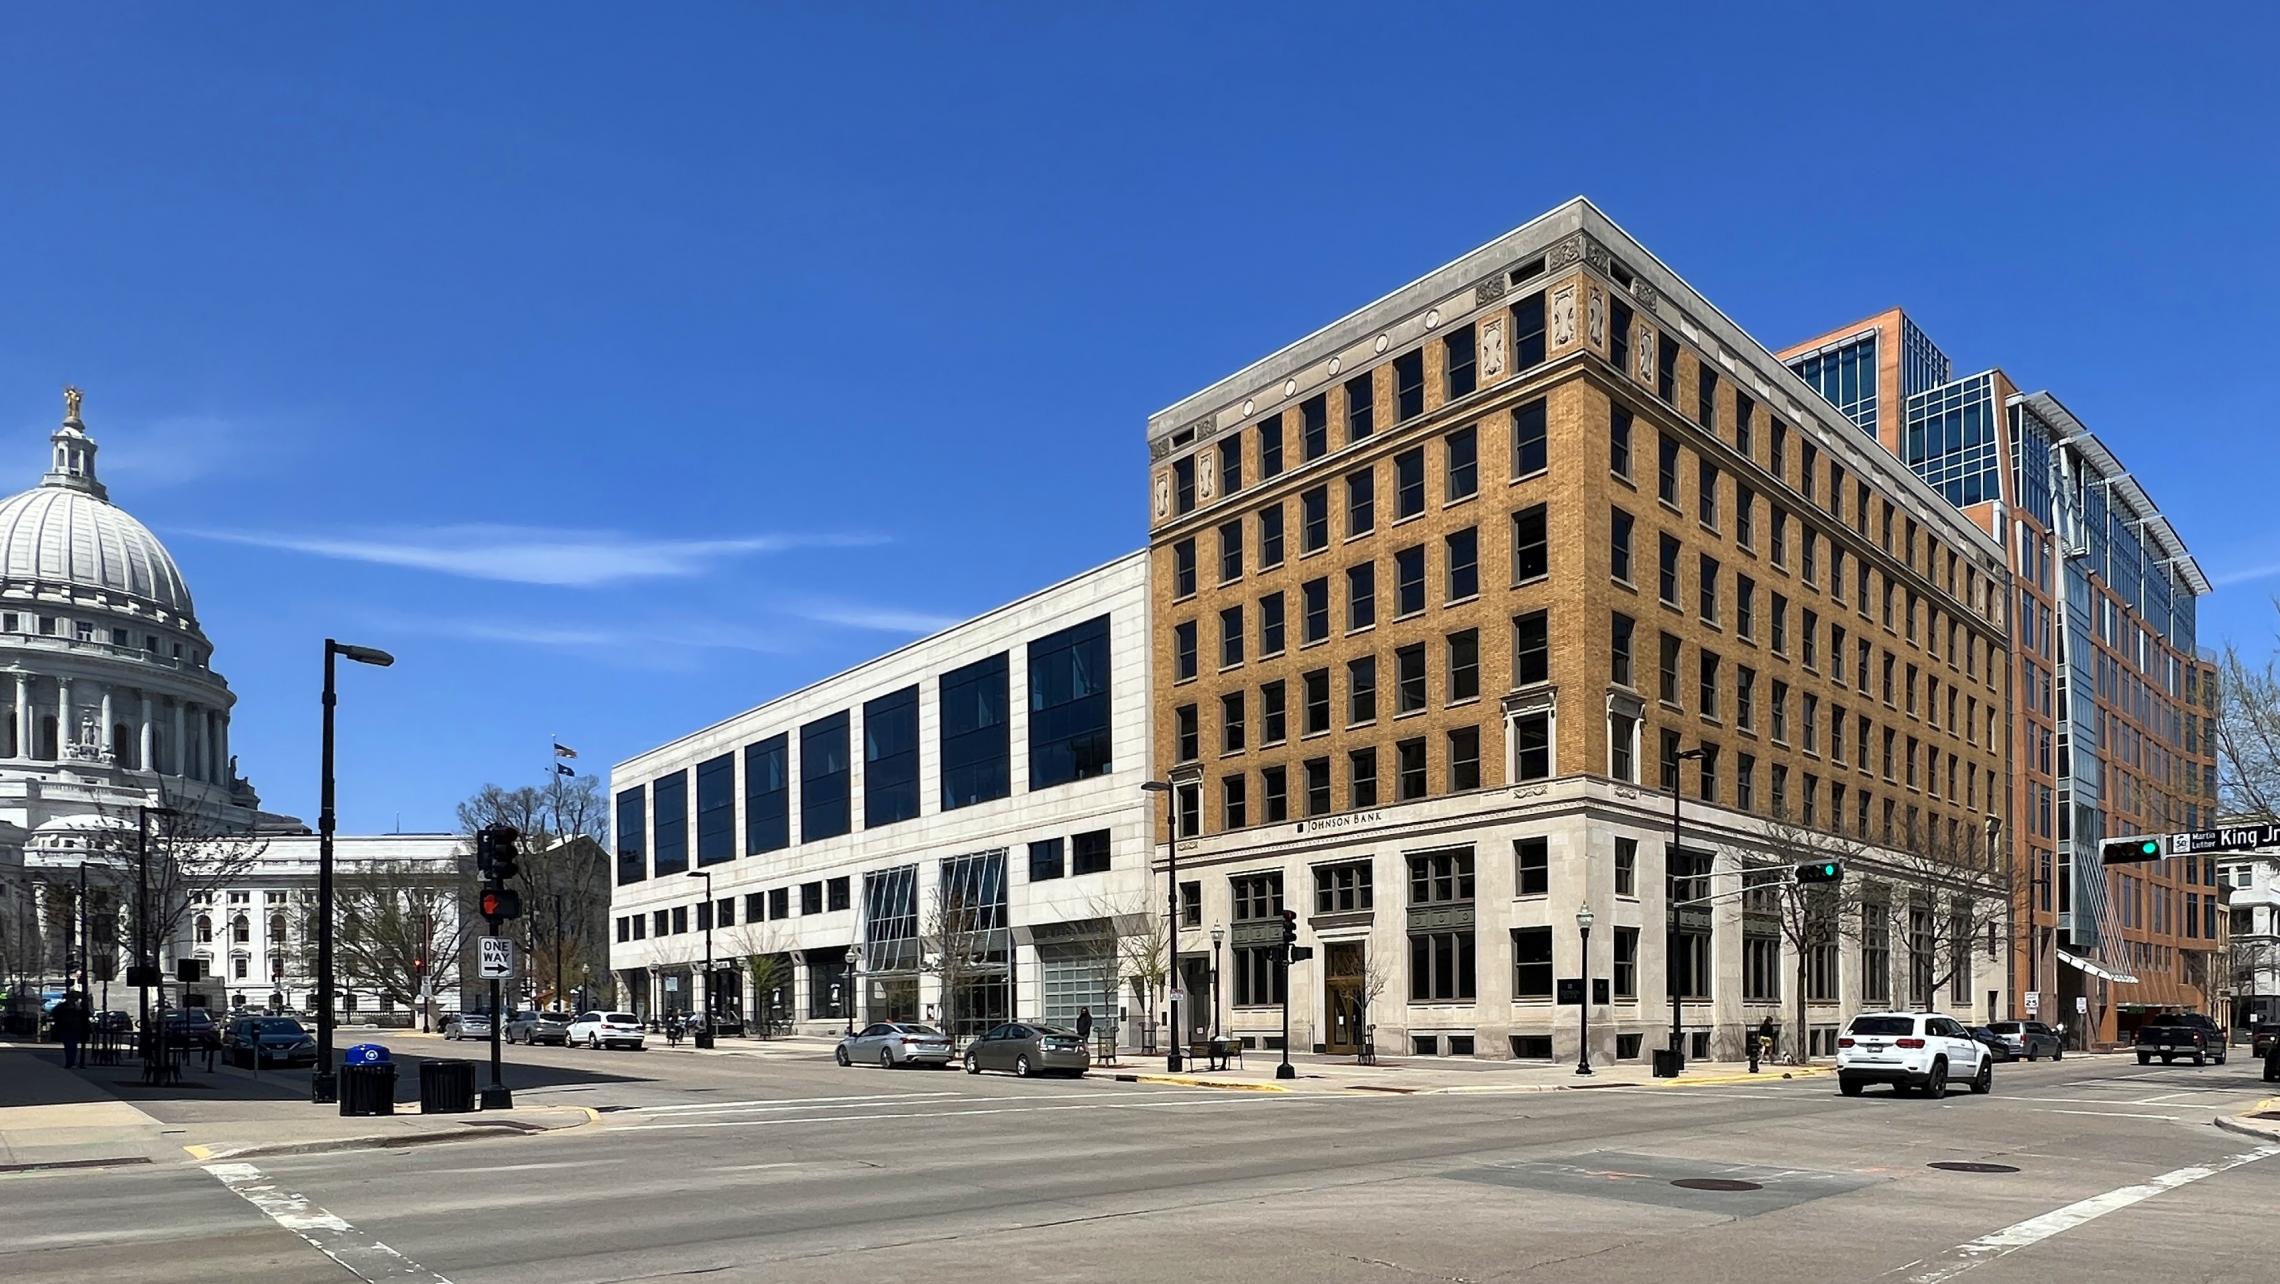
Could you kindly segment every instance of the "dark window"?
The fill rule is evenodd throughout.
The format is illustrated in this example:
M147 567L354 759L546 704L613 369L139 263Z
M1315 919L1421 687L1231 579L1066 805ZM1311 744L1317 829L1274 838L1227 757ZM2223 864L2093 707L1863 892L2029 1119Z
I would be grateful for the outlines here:
M1262 509L1258 514L1259 532L1259 556L1261 570L1278 566L1284 561L1284 510L1279 500Z
M1306 816L1318 816L1327 814L1332 810L1330 760L1325 757L1306 760L1304 765L1306 796Z
M1178 540L1173 547L1175 598L1183 598L1193 595L1197 590L1196 546L1193 538Z
M1756 583L1747 575L1738 575L1736 579L1736 631L1743 639L1754 640L1756 635L1755 615L1756 593Z
M1636 628L1634 619L1622 613L1613 613L1611 617L1611 681L1621 686L1634 687L1634 641Z
M617 793L614 837L617 862L616 881L620 886L641 881L648 876L646 849L647 841L646 791L644 787L637 786Z
M1658 595L1661 602L1671 606L1680 606L1679 560L1680 556L1679 540L1668 534L1659 535L1658 573Z
M1225 583L1239 579L1243 572L1243 524L1239 519L1222 524L1219 529L1220 567L1220 582Z
M1614 841L1614 871L1615 893L1619 896L1637 896L1637 860L1638 842L1635 838L1617 837Z
M1326 395L1317 395L1301 404L1301 429L1303 458L1308 461L1319 458L1328 452L1328 425Z
M827 880L828 911L843 911L851 908L851 880L848 875Z
M1427 660L1424 645L1420 643L1402 647L1395 652L1397 676L1396 714L1422 710L1427 704Z
M1755 549L1754 509L1755 494L1746 486L1737 484L1735 504L1737 542L1745 549Z
M1611 407L1609 433L1610 469L1616 475L1626 478L1632 477L1632 438L1633 416L1631 411L1618 404Z
M1552 773L1550 730L1550 716L1542 711L1520 715L1511 720L1517 779L1523 781L1548 779Z
M1395 457L1396 485L1396 520L1415 516L1423 512L1425 504L1425 458L1423 448L1406 451Z
M1347 501L1347 524L1349 537L1366 533L1374 528L1374 475L1370 469L1362 469L1346 477Z
M768 891L769 907L769 917L772 921L789 917L789 902L790 888L775 888Z
M1282 419L1279 414L1267 418L1260 423L1257 430L1260 444L1261 470L1262 479L1275 477L1283 470L1284 434Z
M1516 407L1512 413L1513 475L1516 479L1545 471L1548 465L1546 402L1540 399ZM1626 463L1618 471L1628 473L1627 453L1628 422L1626 417L1622 430L1625 440L1621 448Z
M1513 583L1520 584L1548 575L1548 518L1546 505L1539 504L1513 513Z
M1372 909L1374 904L1372 866L1365 860L1317 867L1315 871L1315 913L1320 914L1345 913Z
M1328 487L1318 486L1303 492L1301 496L1302 519L1301 546L1303 553L1317 552L1327 547L1329 540L1328 507Z
M1476 596L1479 590L1478 557L1478 528L1469 527L1445 536L1446 556L1446 600L1453 602Z
M1232 495L1241 488L1243 481L1243 449L1240 435L1231 435L1230 439L1224 442L1219 449L1220 475L1220 491L1222 495Z
M654 836L653 873L659 876L684 872L688 867L687 813L688 772L678 771L658 778L652 783Z
M1701 524L1714 528L1718 527L1717 496L1719 473L1715 465L1706 458L1698 459L1698 519Z
M1110 672L1109 617L1101 616L1032 642L1028 649L1030 734L1029 787L1034 790L1105 774L1113 769L1113 745L1109 689Z
M806 842L848 833L851 826L850 785L849 717L843 711L801 727L799 763L801 782L801 842Z
M1681 653L1681 641L1674 635L1666 632L1660 634L1659 697L1664 702L1675 705L1679 702L1679 672Z
M1182 762L1193 761L1199 757L1199 719L1197 707L1192 703L1175 708L1175 760Z
M919 815L918 688L913 686L866 703L863 710L865 773L865 826L869 829Z
M1453 501L1474 495L1478 488L1478 437L1475 427L1467 426L1453 431L1445 438L1446 464L1446 499Z
M1325 640L1330 634L1329 581L1326 577L1319 577L1305 582L1302 586L1302 643L1311 644Z
M1245 634L1242 607L1238 605L1225 608L1220 612L1222 653L1220 662L1222 669L1242 663L1244 659Z
M1677 362L1680 346L1670 334L1657 334L1656 383L1657 395L1667 404L1675 404Z
M1477 789L1480 783L1480 763L1479 728L1467 726L1453 729L1449 732L1450 754L1450 787L1452 791L1465 791Z
M1513 929L1511 935L1515 963L1514 978L1514 997L1519 1000L1548 1000L1554 995L1554 974L1552 933L1549 927Z
M1476 335L1472 326L1465 326L1449 332L1444 338L1446 400L1453 400L1471 393L1477 386L1476 351Z
M1347 572L1348 588L1348 631L1369 627L1375 623L1375 593L1374 562L1366 562L1349 568Z
M754 854L786 848L790 845L790 778L787 735L778 734L745 747L746 854Z
M1188 620L1175 625L1175 649L1176 679L1181 680L1194 679L1198 673L1198 629L1196 621Z
M1397 575L1397 616L1405 616L1423 611L1425 607L1425 550L1421 545L1399 550L1395 555Z
M1176 461L1174 465L1174 482L1176 511L1183 514L1193 510L1196 503L1196 459L1192 454Z
M1031 882L1046 881L1062 877L1065 872L1064 844L1061 838L1029 842L1029 878Z
M1357 810L1376 806L1378 801L1376 751L1373 747L1351 751L1349 758L1351 806Z
M1706 554L1699 554L1698 559L1698 596L1699 614L1702 619L1714 623L1718 623L1718 581L1721 567L1717 560Z
M1245 693L1239 690L1223 694L1221 700L1222 751L1230 753L1241 751L1245 746Z
M734 815L734 754L723 754L698 764L695 774L696 798L696 859L699 866L729 861L735 854Z
M1277 592L1262 597L1259 602L1260 638L1260 653L1262 657L1277 655L1285 649L1285 613L1283 593Z
M1450 635L1446 638L1448 654L1449 701L1454 702L1478 698L1480 690L1478 630L1468 629Z
M1620 509L1611 509L1610 540L1609 550L1612 578L1628 583L1633 581L1632 549L1635 520L1632 515Z
M1625 376L1629 375L1630 343L1634 315L1631 308L1619 300L1611 300L1608 345L1610 365Z
M1514 686L1524 686L1549 680L1548 614L1537 610L1514 619ZM1628 686L1630 620L1618 615L1617 639L1622 647L1619 680Z
M1374 721L1376 717L1376 661L1374 656L1361 656L1348 662L1349 688L1349 724L1360 724Z
M1330 677L1328 669L1308 671L1302 677L1303 701L1303 734L1311 735L1328 731L1330 726Z
M1707 362L1698 359L1697 422L1702 426L1715 432L1715 411L1718 380L1715 372Z
M1369 437L1373 431L1374 419L1374 405L1371 375L1366 373L1345 382L1347 425L1347 441L1351 443Z
M1423 351L1419 350L1406 353L1396 357L1393 363L1395 382L1397 421L1405 421L1422 414L1425 408L1424 363Z
M1402 802L1424 798L1427 790L1426 744L1422 738L1401 741L1396 747L1399 797Z
M1614 951L1612 985L1613 996L1619 999L1636 999L1638 991L1637 975L1640 929L1635 927L1616 927L1614 931Z
M1720 657L1706 649L1698 652L1699 686L1699 711L1706 719L1719 717L1718 706Z
M1543 363L1547 356L1544 294L1540 292L1523 299L1513 305L1513 368L1515 373L1523 372Z
M946 673L939 679L942 809L950 810L1009 796L1010 742L1008 656L1002 653Z
M1666 432L1659 437L1658 452L1658 497L1664 502L1675 506L1679 501L1679 472L1680 450L1677 440Z
M1263 684L1260 689L1260 713L1262 724L1261 745L1271 745L1282 742L1286 737L1287 696L1285 682L1279 680Z
M1223 807L1223 828L1227 830L1241 829L1247 825L1246 779L1240 773L1222 778Z
M1111 851L1110 830L1095 830L1074 835L1070 842L1073 873L1077 875L1105 872L1111 868Z
M1264 819L1268 823L1278 823L1288 819L1288 802L1286 768L1277 764L1261 771Z

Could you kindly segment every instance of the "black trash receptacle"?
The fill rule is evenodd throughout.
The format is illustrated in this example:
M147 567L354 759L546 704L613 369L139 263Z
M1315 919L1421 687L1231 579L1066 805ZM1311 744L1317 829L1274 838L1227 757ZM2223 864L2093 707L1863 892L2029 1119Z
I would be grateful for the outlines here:
M341 1116L393 1116L396 1070L391 1062L370 1064L351 1064L343 1066L339 1078L339 1103Z
M422 1063L419 1071L421 1109L423 1114L467 1113L476 1110L475 1067L474 1062L433 1060Z
M1680 1051L1673 1049L1656 1049L1653 1053L1653 1078L1674 1078L1679 1076L1684 1067L1684 1056Z

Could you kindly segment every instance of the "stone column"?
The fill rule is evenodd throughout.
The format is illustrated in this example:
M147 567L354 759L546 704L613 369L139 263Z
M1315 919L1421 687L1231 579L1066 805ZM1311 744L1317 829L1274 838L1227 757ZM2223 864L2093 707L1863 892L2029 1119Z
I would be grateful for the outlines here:
M137 763L138 768L145 771L155 771L155 729L153 701L149 692L143 691L140 700L139 753Z
M227 750L227 712L216 710L209 714L210 741L212 746L210 773L212 780L226 788L230 783Z
M174 702L172 725L173 736L169 746L171 774L186 777L188 773L186 726L186 705L178 699Z
M57 753L59 759L68 757L67 747L73 742L74 733L71 691L71 680L67 678L57 678L58 738Z
M32 707L31 692L31 680L28 674L18 673L15 680L15 717L18 729L17 758L28 759L34 757L36 723Z

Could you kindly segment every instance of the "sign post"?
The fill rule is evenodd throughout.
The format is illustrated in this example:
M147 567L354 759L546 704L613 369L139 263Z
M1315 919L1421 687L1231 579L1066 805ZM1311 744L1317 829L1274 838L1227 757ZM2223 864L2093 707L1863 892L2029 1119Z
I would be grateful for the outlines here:
M503 1084L502 1057L502 1038L505 1015L501 1008L501 981L512 978L518 973L514 939L496 935L498 924L494 921L491 935L479 938L479 978L487 981L490 1012L489 1034L491 1082L481 1095L482 1108L487 1109L512 1109L511 1091Z
M2027 1014L2031 1017L2039 1015L2039 1007L2040 992L2031 990L2024 993L2024 1008Z

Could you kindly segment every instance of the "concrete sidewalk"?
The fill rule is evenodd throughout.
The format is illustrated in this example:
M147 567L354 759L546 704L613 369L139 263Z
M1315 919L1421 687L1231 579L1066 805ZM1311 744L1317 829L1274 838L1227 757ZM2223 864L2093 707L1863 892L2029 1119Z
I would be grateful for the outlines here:
M178 1089L135 1089L136 1105L110 1086L134 1078L136 1062L81 1071L63 1068L60 1047L0 1041L0 1173L48 1168L158 1163L416 1144L547 1132L592 1124L598 1116L583 1107L556 1106L487 1113L422 1116L416 1104L398 1104L396 1116L342 1118L335 1107L312 1104L301 1094L281 1095L274 1077L266 1083L236 1071ZM166 1119L186 1100L199 1106L192 1118Z
M1375 1065L1360 1065L1351 1058L1295 1053L1290 1059L1296 1078L1278 1080L1275 1076L1281 1054L1258 1052L1245 1057L1243 1069L1188 1071L1177 1075L1163 1071L1161 1058L1124 1057L1119 1065L1096 1065L1093 1075L1128 1082L1272 1092L1376 1092L1400 1094L1515 1094L1625 1086L1685 1087L1769 1082L1831 1075L1834 1067L1827 1063L1798 1067L1767 1063L1753 1076L1745 1062L1690 1062L1678 1079L1654 1079L1648 1062L1628 1061L1594 1067L1592 1075L1577 1075L1574 1065L1458 1058L1379 1058Z

